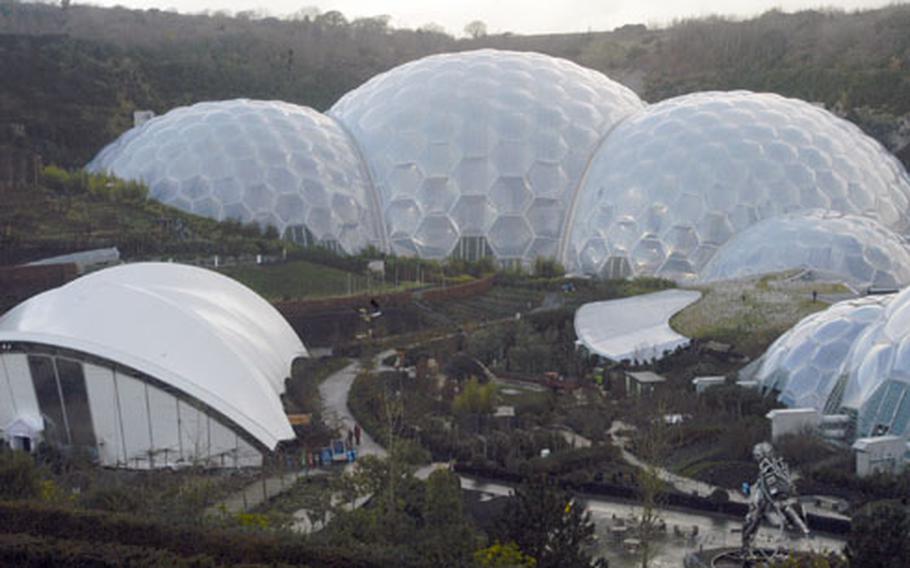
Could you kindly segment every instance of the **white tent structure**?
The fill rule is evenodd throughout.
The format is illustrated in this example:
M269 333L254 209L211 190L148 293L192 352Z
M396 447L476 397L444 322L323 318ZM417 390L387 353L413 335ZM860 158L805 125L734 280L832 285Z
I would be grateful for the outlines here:
M281 441L295 437L279 401L294 358L308 354L293 330L271 305L243 285L212 271L177 264L139 263L102 270L35 297L17 306L0 320L0 425L13 424L19 418L41 416L44 441L62 447L88 447L103 465L134 468L173 467L195 464L230 467L257 465Z
M647 361L661 358L665 352L673 350L680 346L688 345L689 339L673 331L669 324L670 317L699 299L702 295L699 291L674 289L634 297L584 304L576 311L574 325L578 341L591 352L616 362L627 360Z

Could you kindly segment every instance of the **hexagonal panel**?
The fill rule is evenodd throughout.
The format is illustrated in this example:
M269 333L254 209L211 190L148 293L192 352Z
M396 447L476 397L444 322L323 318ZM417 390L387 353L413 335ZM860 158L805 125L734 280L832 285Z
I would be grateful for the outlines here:
M486 194L489 189L496 178L496 170L492 163L486 158L464 158L456 167L453 175L453 179L460 189L461 194L476 194L481 195Z
M535 234L540 237L547 237L553 239L558 239L562 233L562 224L564 213L562 205L560 201L556 199L546 198L536 198L532 203L527 212L526 216Z
M499 258L519 258L523 256L531 241L533 235L527 222L523 217L513 216L500 216L491 227L489 234L490 243Z
M609 255L608 247L603 239L592 239L583 245L579 257L581 266L585 273L592 274L598 274L601 268L606 261Z
M448 212L458 196L457 190L447 177L435 177L425 179L418 193L417 199L422 205L427 214L444 213Z
M294 220L303 218L306 210L306 206L301 196L295 193L281 194L277 198L276 207L276 211L279 217L284 223L288 223Z
M404 163L396 166L392 169L386 182L394 191L393 195L398 196L415 196L423 181L423 174L416 164L410 163Z
M491 206L486 197L482 195L465 195L458 199L451 212L451 217L456 224L462 236L477 236L484 235L494 220L496 213L495 209Z
M521 212L526 208L532 197L531 191L524 179L519 177L501 177L496 180L490 192L490 199L500 214L516 214Z
M533 191L538 195L553 196L557 196L566 190L567 182L567 177L559 165L551 163L536 162L531 168L528 175L528 181Z
M458 233L457 229L448 216L431 215L424 218L415 234L415 242L422 257L427 258L444 258L450 254L458 238Z
M414 200L410 199L403 199L394 201L387 207L385 215L388 233L392 238L409 236L413 234L421 220L422 214L420 208Z

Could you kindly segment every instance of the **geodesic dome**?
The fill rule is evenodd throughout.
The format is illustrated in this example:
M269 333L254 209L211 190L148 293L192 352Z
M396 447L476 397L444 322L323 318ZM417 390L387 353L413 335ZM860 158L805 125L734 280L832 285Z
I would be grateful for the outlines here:
M563 257L569 268L600 275L655 274L680 279L695 277L719 248L735 234L761 220L789 212L815 208L868 216L895 232L908 228L907 208L910 201L910 178L892 155L852 124L808 103L775 95L739 91L697 93L660 102L622 122L609 136L593 158L578 196Z
M754 377L763 391L779 393L778 399L788 406L803 408L808 407L823 411L835 387L851 347L858 336L878 319L894 295L872 296L840 302L823 311L808 316L775 341L764 354Z
M275 227L282 235L306 244L322 244L352 254L369 245L384 246L368 175L356 148L342 128L331 118L308 108L282 102L239 99L182 106L131 130L107 147L86 167L91 171L107 171L121 178L141 180L149 186L151 197L180 209L219 220L230 218Z
M875 287L900 287L910 282L910 252L900 237L870 218L819 210L809 210L770 218L762 221L736 234L720 248L702 270L700 279L706 282L746 277L797 268L803 268L845 279L850 284L860 288Z
M910 421L910 291L906 290L897 295L874 324L869 326L855 341L847 357L842 373L837 400L832 405L856 414L856 436L861 437L887 434L901 436L910 433L907 426Z
M349 129L370 165L381 201L392 252L440 259L453 253L474 259L491 253L501 260L533 261L536 256L555 257L565 226L565 216L590 157L601 138L623 118L642 109L644 105L632 91L601 74L565 60L534 53L484 50L431 56L392 69L345 95L329 112Z

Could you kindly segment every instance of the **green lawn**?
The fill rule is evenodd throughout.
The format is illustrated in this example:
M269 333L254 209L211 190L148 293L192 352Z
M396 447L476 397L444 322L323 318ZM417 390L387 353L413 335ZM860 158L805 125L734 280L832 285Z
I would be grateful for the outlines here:
M397 288L392 284L383 285L376 277L368 280L367 276L352 273L335 268L302 260L297 260L284 263L258 266L250 265L222 268L222 273L241 282L269 300L341 296L362 293L400 290L412 285L412 283L404 283Z

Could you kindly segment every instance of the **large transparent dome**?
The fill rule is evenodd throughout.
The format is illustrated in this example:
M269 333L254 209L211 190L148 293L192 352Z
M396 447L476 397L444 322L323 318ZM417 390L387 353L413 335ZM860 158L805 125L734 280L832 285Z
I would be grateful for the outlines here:
M782 271L795 268L804 268L837 278L859 288L904 286L910 281L910 252L900 237L870 218L818 210L811 210L766 219L736 234L722 246L701 271L701 280L708 281L731 279Z
M619 124L598 150L585 177L573 214L571 236L562 255L570 268L599 275L657 274L677 278L695 277L719 247L733 235L760 220L789 212L815 208L868 216L898 233L908 228L907 209L910 198L910 179L894 157L853 125L809 103L774 95L739 91L698 93L661 102Z
M108 171L121 178L141 180L148 184L152 197L186 211L221 220L228 218L274 226L280 233L296 241L311 244L317 243L352 253L370 244L384 246L368 175L357 150L343 129L331 118L305 107L274 101L232 100L201 103L173 110L127 132L106 148L87 166L90 171Z
M779 393L779 400L789 406L803 408L813 408L823 411L837 383L849 351L857 337L879 318L893 295L869 296L859 299L840 302L823 311L806 317L771 345L761 360L754 378L765 392L773 391Z
M856 413L856 432L858 437L888 434L907 435L910 418L910 290L904 290L892 301L879 319L864 331L853 344L842 373L839 397L835 406Z
M529 261L538 256L555 257L565 226L565 215L589 159L601 138L623 118L643 108L643 104L633 92L599 73L562 59L531 53L484 50L427 57L390 70L344 96L328 113L344 124L358 142L369 163L381 199L392 252L440 259L452 253L472 259L492 252L501 261Z

